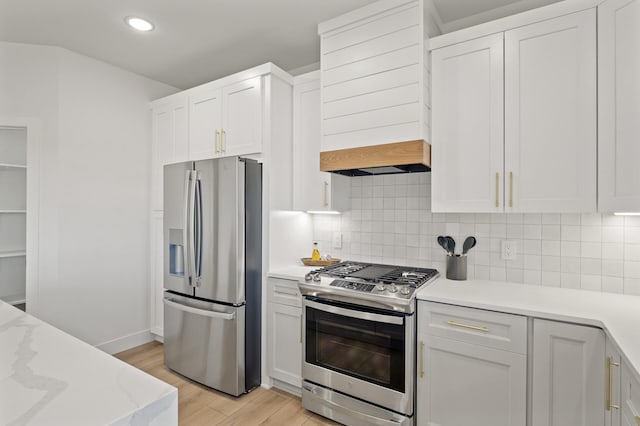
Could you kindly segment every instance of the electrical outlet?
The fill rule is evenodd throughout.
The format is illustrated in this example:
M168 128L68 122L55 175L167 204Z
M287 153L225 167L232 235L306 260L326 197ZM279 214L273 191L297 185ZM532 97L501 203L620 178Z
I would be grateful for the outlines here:
M502 240L502 256L501 256L503 260L515 260L517 253L517 245L516 241L508 240Z
M333 242L332 246L336 249L341 249L342 247L342 236L341 232L335 231L337 232L333 232L332 240Z

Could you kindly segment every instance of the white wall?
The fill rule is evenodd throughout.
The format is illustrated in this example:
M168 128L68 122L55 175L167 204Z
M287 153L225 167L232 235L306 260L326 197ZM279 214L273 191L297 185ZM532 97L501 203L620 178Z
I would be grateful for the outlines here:
M313 216L314 238L319 241L321 253L344 259L433 267L445 274L445 252L436 242L437 235L450 235L455 238L459 252L465 237L474 235L479 241L468 257L468 277L530 284L640 295L640 218L615 216L607 214L442 214L431 212L429 173L409 174L351 178L351 211L339 216ZM501 240L515 240L517 247L517 259L506 261L501 259ZM343 232L344 247L339 250L331 248L332 231Z
M148 101L173 93L176 89L89 58L59 48L7 43L0 43L0 117L25 116L37 119L42 127L39 155L39 197L37 282L31 292L33 303L27 309L42 319L94 345L100 344L132 335L145 336L149 327L148 267L147 262L151 126Z

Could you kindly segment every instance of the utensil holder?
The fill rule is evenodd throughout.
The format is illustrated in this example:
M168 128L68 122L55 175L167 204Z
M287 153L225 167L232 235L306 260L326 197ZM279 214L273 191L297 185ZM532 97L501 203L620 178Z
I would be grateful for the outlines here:
M447 255L446 266L446 278L453 280L467 280L467 255L456 254L454 255Z

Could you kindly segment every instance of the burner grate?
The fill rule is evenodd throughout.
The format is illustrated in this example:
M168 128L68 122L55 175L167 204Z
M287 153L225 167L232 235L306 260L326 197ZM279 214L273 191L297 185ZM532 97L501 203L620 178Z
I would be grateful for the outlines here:
M354 273L366 268L371 265L365 263L355 262L342 262L319 269L312 272L326 275L334 277L344 278Z
M313 273L339 278L348 278L375 283L382 283L400 285L405 285L416 288L427 282L438 274L437 270L433 269L421 268L414 267L371 264L360 262L345 261L313 271Z
M380 277L380 281L391 283L398 285L408 285L415 288L420 286L436 276L438 272L432 269L405 267L400 267Z

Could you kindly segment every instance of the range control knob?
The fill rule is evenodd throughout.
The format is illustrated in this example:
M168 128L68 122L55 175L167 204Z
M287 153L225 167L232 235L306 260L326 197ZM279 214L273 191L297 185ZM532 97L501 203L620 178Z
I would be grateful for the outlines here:
M375 289L378 291L384 291L385 289L385 285L382 283L378 283L377 285L376 283Z
M398 292L398 288L394 285L396 284L393 284L389 286L388 289L389 292L394 293Z
M313 277L313 274L311 273L306 273L304 277L305 281L309 282L312 281Z
M320 274L317 274L317 273L313 275L313 281L316 282L320 282L321 280Z
M411 289L407 286L403 286L400 291L401 294L404 295L409 295L411 293Z

